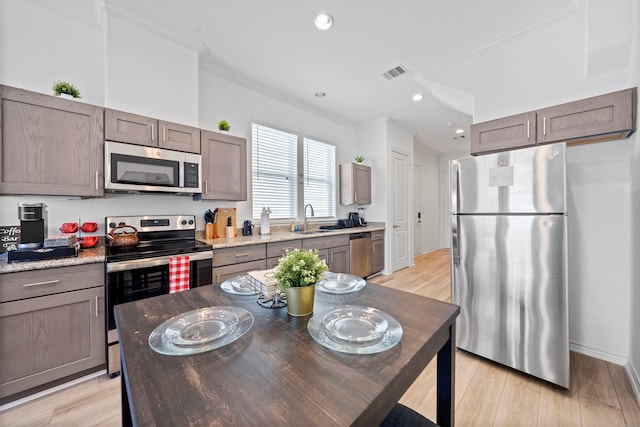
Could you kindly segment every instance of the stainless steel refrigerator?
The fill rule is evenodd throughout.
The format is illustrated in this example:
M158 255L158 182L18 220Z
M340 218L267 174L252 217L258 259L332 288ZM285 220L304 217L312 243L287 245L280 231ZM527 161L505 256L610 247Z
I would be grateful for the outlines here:
M564 387L569 388L568 290L567 285L567 237L565 143L561 143L450 161L451 209L451 256L452 302L462 308L457 321L457 347Z

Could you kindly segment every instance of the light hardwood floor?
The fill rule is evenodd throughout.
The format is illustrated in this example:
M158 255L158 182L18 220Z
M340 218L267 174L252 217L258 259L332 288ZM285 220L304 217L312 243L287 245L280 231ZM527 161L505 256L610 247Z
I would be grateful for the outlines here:
M456 426L640 426L640 410L623 367L576 353L571 353L571 390L567 391L462 351L456 351ZM101 376L0 413L0 426L120 426L120 380ZM369 281L416 294L446 301L450 301L449 254L448 250L440 250L416 257L415 265L388 276L378 276ZM435 420L435 360L426 369L402 398L402 403Z

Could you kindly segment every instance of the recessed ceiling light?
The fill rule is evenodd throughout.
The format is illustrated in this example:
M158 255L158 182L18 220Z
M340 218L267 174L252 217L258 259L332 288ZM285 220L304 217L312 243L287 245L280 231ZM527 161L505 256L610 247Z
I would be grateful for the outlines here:
M333 23L333 19L331 15L327 13L321 13L316 16L314 23L315 21L315 26L320 30L326 30L330 29Z
M315 96L318 98L322 98L327 96L326 92L320 91L319 91L315 93Z
M423 95L419 93L418 93L414 95L413 94L412 100L416 102L417 102L423 99Z
M464 130L462 129L458 129L454 132L457 134L465 133L464 132Z

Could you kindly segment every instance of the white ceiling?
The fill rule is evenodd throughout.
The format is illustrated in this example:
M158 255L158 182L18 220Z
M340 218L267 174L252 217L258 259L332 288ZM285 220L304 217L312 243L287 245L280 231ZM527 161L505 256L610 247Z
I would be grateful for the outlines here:
M105 0L108 12L133 17L141 24L165 31L167 35L200 50L202 60L218 71L336 119L355 128L386 118L414 135L415 141L441 153L468 149L468 134L474 107L474 93L488 91L469 59L484 51L493 51L516 36L542 28L557 19L583 7L584 0L446 0L396 1L348 0L337 1L151 0ZM316 29L313 23L316 14L322 11L330 12L335 21L333 28L323 32ZM389 82L380 74L398 65L406 67L410 72ZM422 93L425 99L416 103L410 99L414 93ZM464 128L466 137L456 139L456 128ZM446 76L455 72L456 80L448 83ZM493 77L485 81L494 85L501 79ZM500 70L487 69L484 62L483 73L494 73ZM319 90L328 94L323 98L314 97ZM584 50L583 44L575 48Z

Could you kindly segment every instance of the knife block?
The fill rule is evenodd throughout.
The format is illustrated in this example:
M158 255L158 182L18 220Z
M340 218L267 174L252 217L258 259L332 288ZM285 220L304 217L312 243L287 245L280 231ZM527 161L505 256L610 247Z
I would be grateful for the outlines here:
M228 236L226 231L228 218L231 218L234 232L233 236L228 237L237 237L236 216L236 208L217 208L217 216L215 224L215 234L214 238L223 238Z

